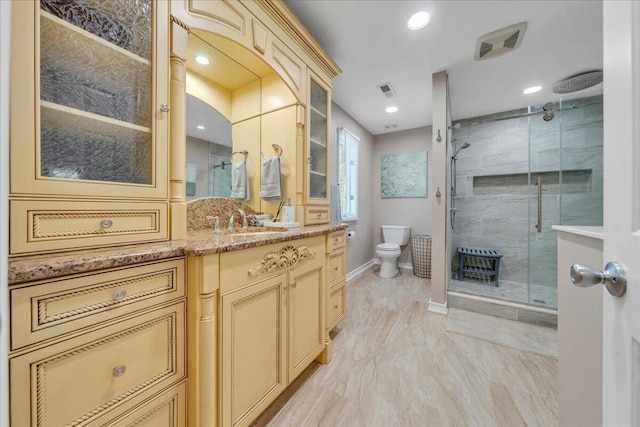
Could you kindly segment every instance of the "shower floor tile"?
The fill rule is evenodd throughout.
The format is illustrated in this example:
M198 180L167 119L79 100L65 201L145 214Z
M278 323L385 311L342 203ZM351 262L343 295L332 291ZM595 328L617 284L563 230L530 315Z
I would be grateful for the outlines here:
M450 282L449 290L464 293L515 302L539 306L557 308L557 292L555 288L533 284L531 285L531 301L529 301L529 292L527 283L501 280L499 287L495 287L492 282L486 282L469 280L461 281L453 278Z

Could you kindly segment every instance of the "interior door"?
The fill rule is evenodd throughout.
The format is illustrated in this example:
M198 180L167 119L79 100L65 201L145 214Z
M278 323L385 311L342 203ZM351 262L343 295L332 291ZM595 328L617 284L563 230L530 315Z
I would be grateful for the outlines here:
M625 267L627 278L627 290L625 295L619 298L613 297L604 290L603 317L603 426L640 426L640 182L639 177L640 157L640 3L633 1L604 1L603 5L604 19L604 92L605 96L604 117L604 262L617 261Z

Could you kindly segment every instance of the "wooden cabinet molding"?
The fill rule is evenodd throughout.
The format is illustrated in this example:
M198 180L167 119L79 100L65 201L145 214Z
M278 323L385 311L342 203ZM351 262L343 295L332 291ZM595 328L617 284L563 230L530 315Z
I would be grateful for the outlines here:
M281 2L268 0L248 1L225 0L221 1L189 0L171 2L171 15L187 27L202 29L228 38L263 59L281 76L301 103L306 104L307 88L306 78L307 68L313 69L326 84L330 84L331 79L339 74L341 70L304 28L291 11Z

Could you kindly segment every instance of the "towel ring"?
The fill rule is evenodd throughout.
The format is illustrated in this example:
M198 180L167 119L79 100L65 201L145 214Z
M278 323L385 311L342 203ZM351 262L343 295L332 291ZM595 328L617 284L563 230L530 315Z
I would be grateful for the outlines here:
M248 151L246 150L240 150L242 151L237 151L232 153L231 157L236 154L242 154L244 157L243 161L247 162L246 161L248 155Z
M277 154L277 157L281 157L283 153L283 149L280 145L276 144L272 144L273 149L276 150ZM262 157L265 158L264 153L261 152Z

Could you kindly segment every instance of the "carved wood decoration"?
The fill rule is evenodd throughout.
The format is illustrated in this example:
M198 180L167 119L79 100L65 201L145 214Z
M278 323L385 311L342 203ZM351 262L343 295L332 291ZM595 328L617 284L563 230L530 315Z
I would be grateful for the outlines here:
M287 245L278 252L265 255L259 264L252 269L249 269L248 274L252 276L256 276L263 273L269 273L284 269L295 265L302 260L308 258L315 256L315 253L306 246L300 246L296 248L290 245Z
M54 322L80 317L88 313L95 312L119 304L123 304L157 294L170 292L176 288L176 269L133 277L127 280L121 280L85 289L52 296L48 295L32 298L33 304L37 306L38 320L38 327ZM104 296L101 301L88 305L72 304L72 308L60 312L55 304L61 301L76 300L80 301L90 295ZM125 292L111 298L107 298L105 291L117 289ZM125 291L129 288L137 289L137 292L129 294Z
M112 212L38 213L32 213L32 238L37 239L99 235L104 234L127 233L158 231L158 211L138 211L136 212ZM108 227L100 227L101 221L105 218L109 220ZM118 219L126 219L121 223ZM64 229L66 224L70 229Z

